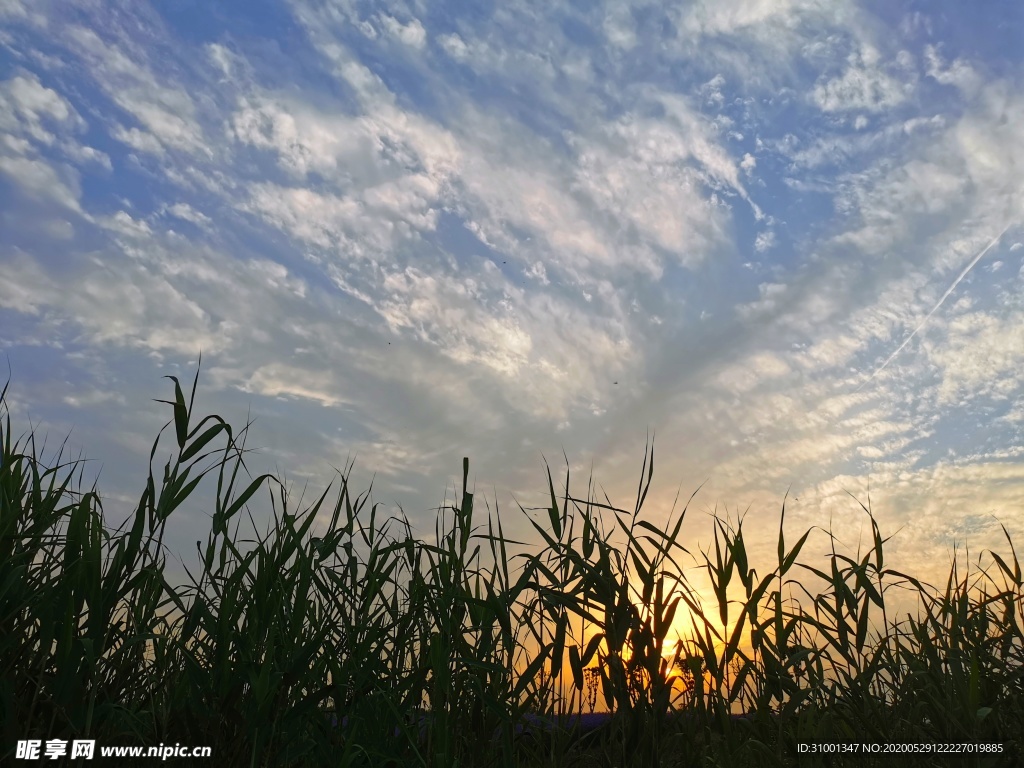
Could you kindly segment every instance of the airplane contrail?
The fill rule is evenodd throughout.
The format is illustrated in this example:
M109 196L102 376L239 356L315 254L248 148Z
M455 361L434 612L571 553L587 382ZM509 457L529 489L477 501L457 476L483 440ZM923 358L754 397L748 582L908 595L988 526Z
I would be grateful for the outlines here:
M999 241L1012 225L1012 220L985 248L980 251L964 269L931 310L911 333L889 357L855 390L855 394L865 386L895 358L921 329L944 302L962 280L986 253Z

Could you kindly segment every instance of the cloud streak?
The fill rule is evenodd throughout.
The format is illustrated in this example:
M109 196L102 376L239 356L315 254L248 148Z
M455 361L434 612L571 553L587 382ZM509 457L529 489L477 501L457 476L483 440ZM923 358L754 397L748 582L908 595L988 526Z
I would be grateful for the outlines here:
M858 386L854 393L859 392L895 359L911 340L925 325L932 316L941 306L958 285L974 267L1002 238L1015 222L1011 221L971 260L927 314L899 346L895 351Z

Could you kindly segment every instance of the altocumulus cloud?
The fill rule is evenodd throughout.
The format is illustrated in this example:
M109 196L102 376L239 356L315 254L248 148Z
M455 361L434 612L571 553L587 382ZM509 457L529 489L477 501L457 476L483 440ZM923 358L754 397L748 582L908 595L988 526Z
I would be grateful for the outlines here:
M828 524L853 546L864 524L846 490L871 503L892 542L897 563L932 578L955 540L998 547L998 518L1019 536L1024 489L1022 195L1024 160L1021 11L954 9L943 14L841 0L663 3L509 3L469 12L442 3L258 2L232 12L202 5L7 0L0 5L0 195L0 341L12 367L12 415L66 434L102 467L100 486L116 523L140 491L150 442L166 415L150 399L163 396L162 373L191 379L200 349L204 356L198 407L240 422L251 406L264 466L323 486L349 454L357 454L356 487L377 473L376 487L424 532L463 454L503 508L536 503L544 486L540 457L567 451L575 477L593 470L615 503L630 503L648 426L657 426L658 474L648 514L665 517L676 489L709 480L697 503L752 510L770 543L782 496L790 488L793 525ZM182 553L207 532L207 513L198 505L185 513L168 544Z

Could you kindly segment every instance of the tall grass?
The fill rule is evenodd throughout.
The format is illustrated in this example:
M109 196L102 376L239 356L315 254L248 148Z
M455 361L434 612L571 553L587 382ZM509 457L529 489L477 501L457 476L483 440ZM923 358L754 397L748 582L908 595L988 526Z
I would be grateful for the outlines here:
M12 758L17 740L91 738L104 745L209 744L220 764L244 766L338 765L509 766L795 765L798 742L1002 742L1002 756L969 756L962 765L1011 765L1024 721L1024 595L1020 565L1005 527L1009 558L993 553L989 570L962 573L956 558L943 591L885 566L882 534L867 506L874 544L864 556L847 556L834 547L820 568L798 560L812 530L788 547L781 514L775 568L760 577L749 559L742 526L715 517L713 550L694 553L679 540L686 511L648 519L640 515L653 476L653 447L645 458L634 510L571 497L568 473L559 499L548 471L546 516L539 522L525 515L541 543L529 546L506 536L498 510L480 516L467 486L469 459L464 459L460 503L439 510L433 544L416 538L404 514L383 519L365 494L352 498L345 468L333 506L326 503L330 487L305 511L294 513L284 484L271 474L252 478L245 465L244 435L213 414L193 425L198 370L188 404L176 377L170 406L173 448L158 482L152 471L163 429L150 453L150 471L134 513L118 530L107 531L100 494L72 490L76 462L43 466L33 438L13 443L5 387L0 398L7 425L0 424L0 700L4 759ZM205 548L196 542L202 570L186 587L166 582L163 538L169 517L214 470L218 479L211 530ZM274 530L240 549L239 517L260 489L270 493ZM918 594L920 614L899 618L886 612L885 594L896 586ZM598 706L612 713L599 738L580 739L580 713ZM709 576L713 600L706 605L685 575L691 560ZM801 759L800 765L872 764L861 755ZM944 765L943 757L918 755L899 764ZM682 638L674 635L684 617L694 629ZM803 586L810 578L824 585L818 595Z

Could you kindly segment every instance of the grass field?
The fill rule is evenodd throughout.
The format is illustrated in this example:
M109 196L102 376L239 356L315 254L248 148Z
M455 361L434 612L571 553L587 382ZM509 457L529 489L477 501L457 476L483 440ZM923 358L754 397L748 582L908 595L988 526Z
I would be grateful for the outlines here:
M820 564L800 561L810 530L794 541L783 536L783 504L774 569L760 576L750 566L742 525L713 521L713 547L704 553L679 540L685 513L641 514L653 473L653 447L645 458L634 511L571 496L568 475L560 498L548 473L549 506L540 524L528 516L538 545L510 540L497 513L481 514L466 488L468 458L459 503L438 511L435 542L418 541L402 516L384 519L348 486L348 467L330 504L327 489L311 506L296 514L279 478L247 475L243 435L215 415L198 420L192 411L198 373L188 403L176 378L171 400L171 459L156 476L151 468L164 432L153 442L149 476L126 530L107 530L99 492L74 490L75 462L43 466L32 435L13 441L4 387L0 402L0 591L3 763L9 763L18 740L90 738L107 745L209 744L219 766L557 766L1012 765L1024 722L1024 598L1021 569L1010 537L986 570L965 570L956 562L939 590L886 567L882 534L866 506L874 541L867 554L852 556L836 550ZM212 528L191 586L170 585L165 578L164 531L172 514L210 472L217 476ZM923 755L878 759L848 754L796 757L797 743L1003 744L1002 755ZM275 529L246 551L239 547L237 524L251 498L270 493ZM893 586L912 589L919 597L918 617L889 615L885 598ZM695 561L711 579L712 600L703 602L685 577ZM673 635L685 613L695 629L684 638ZM814 578L827 587L813 595L799 586Z

